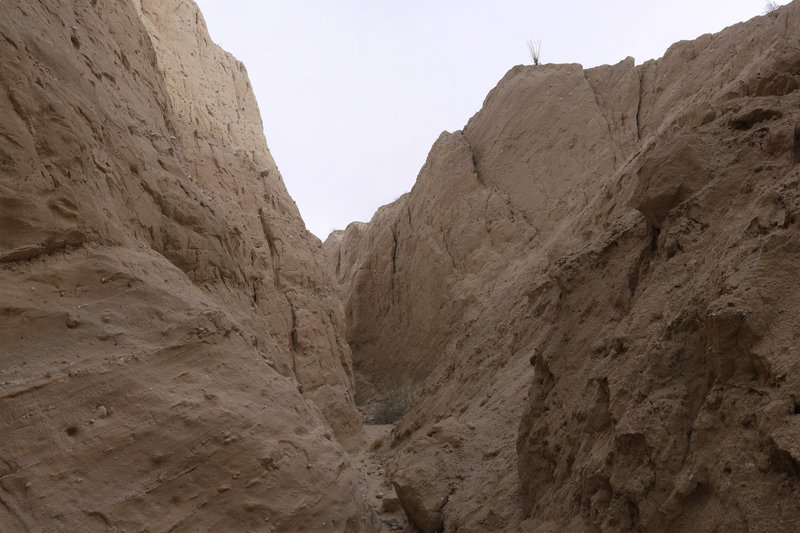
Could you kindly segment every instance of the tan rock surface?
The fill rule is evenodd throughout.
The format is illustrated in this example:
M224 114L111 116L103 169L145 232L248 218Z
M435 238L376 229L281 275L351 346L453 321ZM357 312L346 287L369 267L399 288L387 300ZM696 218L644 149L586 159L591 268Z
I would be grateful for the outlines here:
M267 317L270 331L285 350L292 354L292 368L306 395L320 408L340 440L352 450L363 444L363 436L353 403L350 349L340 332L344 329L339 300L318 258L320 242L306 230L295 204L288 194L277 167L267 148L260 116L244 65L210 41L202 16L193 2L180 0L141 0L139 9L152 40L171 103L177 117L174 121L180 134L178 138L188 159L188 169L202 190L209 190L209 203L229 221L240 240L239 262L258 266L246 283L255 307ZM244 166L245 173L233 171Z
M399 388L413 390L418 397L381 450L403 505L422 531L471 531L795 531L800 523L797 434L798 388L796 318L800 303L796 288L800 136L800 5L796 2L769 15L671 47L665 57L636 67L632 60L584 71L578 64L512 68L462 131L440 136L409 195L380 210L368 225L353 226L326 242L326 257L343 289L360 402L382 402Z
M342 446L353 449L364 441L353 403L351 370L340 305L316 258L319 243L307 233L270 157L244 68L210 42L195 4L185 0L144 1L140 8L124 0L0 1L0 385L0 528L4 531L375 531L380 525L362 496L359 472Z

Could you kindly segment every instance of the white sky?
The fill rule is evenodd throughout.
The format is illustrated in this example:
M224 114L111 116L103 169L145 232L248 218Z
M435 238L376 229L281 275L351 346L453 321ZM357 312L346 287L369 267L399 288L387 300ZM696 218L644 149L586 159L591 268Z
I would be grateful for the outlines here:
M460 130L480 108L485 97L507 71L516 64L528 63L526 40L540 38L542 63L580 63L585 67L616 63L630 55L639 63L661 56L674 41L695 38L763 13L764 0L585 1L457 0L195 0L204 14L212 39L246 64L262 114L268 144L309 230L324 240L332 229L342 229L353 220L368 221L376 209L410 190L433 142L443 130Z

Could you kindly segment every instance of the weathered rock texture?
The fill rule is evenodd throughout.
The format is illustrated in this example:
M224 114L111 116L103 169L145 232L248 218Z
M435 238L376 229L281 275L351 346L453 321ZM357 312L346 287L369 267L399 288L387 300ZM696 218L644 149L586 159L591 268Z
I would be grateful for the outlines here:
M344 340L341 305L317 258L319 242L307 233L265 144L257 108L243 66L210 42L202 17L189 0L6 0L0 3L0 436L0 522L2 531L374 531L374 518L364 503L356 471L344 449L357 447L364 438L353 402L350 352Z
M397 389L414 391L419 397L383 448L399 499L421 531L796 531L800 524L800 374L797 265L800 261L800 90L800 4L795 2L770 14L670 48L663 58L635 67L633 59L584 71L579 64L512 68L461 132L441 134L410 193L380 210L369 224L355 224L326 241L326 255L344 296L360 402L380 401Z

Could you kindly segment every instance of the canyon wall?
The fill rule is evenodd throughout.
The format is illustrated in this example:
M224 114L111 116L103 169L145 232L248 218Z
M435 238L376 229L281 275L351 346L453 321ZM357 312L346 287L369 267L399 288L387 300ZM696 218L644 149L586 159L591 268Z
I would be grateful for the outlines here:
M543 65L511 68L463 130L439 136L411 192L379 210L369 224L355 223L321 243L306 230L269 151L245 67L210 41L202 16L190 0L7 0L0 2L0 438L0 529L15 531L379 531L383 527L366 501L365 477L349 454L366 444L355 401L374 419L383 408L408 409L384 444L374 443L406 513L421 532L536 531L795 531L800 520L800 402L797 265L800 258L800 3L670 48L663 58L636 66L631 57L613 66Z
M462 131L440 135L411 192L379 210L369 224L355 223L325 241L326 258L346 303L347 337L353 351L358 401L373 411L402 393L416 399L380 451L409 518L423 531L795 531L800 511L795 495L800 489L798 344L796 266L800 260L800 165L800 4L795 2L768 15L670 47L663 58L636 66L630 57L616 65L585 69L578 65L517 66L509 71Z
M211 42L197 6L187 0L5 0L0 3L0 378L0 528L9 531L315 531L376 531L376 518L363 500L360 475L348 455L364 438L353 400L353 377L341 303L319 260L319 241L306 231L267 148L258 111L244 66Z

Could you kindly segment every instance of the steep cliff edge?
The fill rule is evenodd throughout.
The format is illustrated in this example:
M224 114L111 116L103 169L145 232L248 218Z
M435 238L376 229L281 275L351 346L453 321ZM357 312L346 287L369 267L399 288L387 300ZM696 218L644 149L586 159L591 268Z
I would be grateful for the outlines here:
M344 328L339 302L329 277L318 257L320 242L306 230L295 204L288 194L277 167L267 148L259 111L244 66L209 40L203 17L192 2L169 0L140 0L140 13L153 43L169 97L176 116L174 120L190 174L202 189L209 191L211 205L231 223L240 239L239 263L257 265L254 275L244 281L258 312L266 316L270 332L291 357L292 370L303 387L303 394L314 401L343 443L352 448L361 444L361 428L353 406L351 356L349 347L341 334ZM246 173L236 171L246 164Z
M210 42L200 13L189 0L70 0L24 1L0 2L0 349L0 524L8 531L314 531L375 531L377 522L363 500L360 474L343 448L357 448L364 438L353 404L350 353L342 334L344 320L336 294L317 259L319 243L306 231L265 144L255 103L243 66Z
M800 104L800 4L796 2L773 13L670 48L663 58L636 67L633 60L586 70L575 64L512 68L461 132L444 133L435 144L411 193L379 211L369 224L352 225L326 242L326 256L344 294L359 402L388 401L399 388L418 397L381 450L405 510L422 531L795 531L799 522L798 382L796 266L799 256Z

